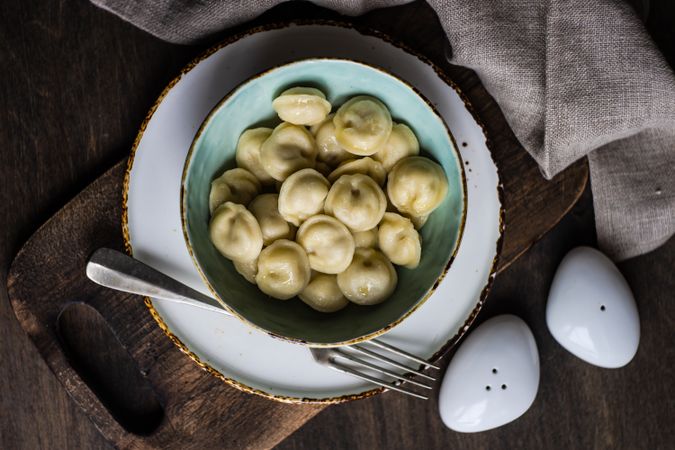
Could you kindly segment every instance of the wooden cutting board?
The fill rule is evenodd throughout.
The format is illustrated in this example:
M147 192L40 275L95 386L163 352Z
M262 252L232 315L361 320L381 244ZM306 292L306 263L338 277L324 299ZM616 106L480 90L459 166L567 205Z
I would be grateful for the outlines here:
M9 296L18 320L52 371L79 407L83 409L106 438L119 448L271 448L324 408L320 405L287 405L240 392L200 368L178 350L157 326L140 298L104 289L88 281L84 272L85 263L91 252L102 246L123 249L121 230L122 184L126 161L121 161L83 191L40 228L18 253L8 276ZM440 50L427 52L464 91L487 130L490 140L489 145L503 181L506 228L498 271L503 270L562 218L582 193L589 177L586 161L577 163L551 181L543 180L537 167L515 139L497 106L471 71L450 66L444 61ZM412 29L424 49L443 49L442 37L438 33Z

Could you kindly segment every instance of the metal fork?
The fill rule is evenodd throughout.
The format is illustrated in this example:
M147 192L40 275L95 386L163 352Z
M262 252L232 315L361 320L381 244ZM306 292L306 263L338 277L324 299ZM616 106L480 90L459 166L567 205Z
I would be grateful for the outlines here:
M431 386L411 378L416 375L427 380L434 381L433 377L421 371L426 368L440 369L425 360L374 338L364 343L349 346L326 348L309 348L314 359L318 363L377 385L415 397L427 400L427 396L415 392L402 386L404 382L429 390ZM88 260L86 270L88 278L100 285L121 291L183 304L230 316L232 315L214 299L195 290L135 259L121 252L106 248L102 248L95 251ZM420 370L410 367L382 354L392 354L422 365ZM352 364L362 367L385 376L380 378L354 368ZM405 374L400 374L388 368L375 364L373 360L403 370ZM369 346L376 347L380 352L373 351Z

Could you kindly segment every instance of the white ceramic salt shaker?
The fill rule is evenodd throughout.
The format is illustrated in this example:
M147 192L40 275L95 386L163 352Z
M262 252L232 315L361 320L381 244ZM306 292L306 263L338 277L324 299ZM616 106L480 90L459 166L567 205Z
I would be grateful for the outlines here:
M539 383L539 360L536 343L530 330L523 320L513 315L500 315L486 321L473 331L460 346L449 365L443 380L439 394L439 408L441 417L446 426L458 432L480 432L501 426L516 419L529 409L537 394Z
M589 247L576 247L565 256L556 272L549 294L546 311L546 321L551 334L565 349L588 363L605 368L617 368L628 364L636 353L639 344L640 330L639 316L633 295L625 279L612 261L599 251Z

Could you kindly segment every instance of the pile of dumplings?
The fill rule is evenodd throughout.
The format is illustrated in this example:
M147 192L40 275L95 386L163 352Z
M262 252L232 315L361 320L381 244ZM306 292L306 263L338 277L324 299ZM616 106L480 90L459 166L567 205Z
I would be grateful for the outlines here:
M417 268L421 257L421 239L418 232L431 212L441 204L448 191L448 183L442 168L430 159L419 156L419 142L408 125L394 123L386 106L376 98L364 95L353 97L331 114L332 106L320 90L307 87L295 87L282 92L272 103L282 123L274 128L247 129L240 137L236 151L237 168L227 170L212 182L209 200L211 215L209 230L211 241L222 255L232 260L237 271L267 295L283 301L297 296L310 307L322 312L336 312L351 302L361 305L373 305L384 301L394 292L398 279L394 264L410 269Z

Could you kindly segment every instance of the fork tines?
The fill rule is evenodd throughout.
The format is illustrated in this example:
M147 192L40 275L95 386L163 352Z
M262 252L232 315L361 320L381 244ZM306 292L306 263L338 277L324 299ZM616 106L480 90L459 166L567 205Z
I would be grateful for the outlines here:
M427 368L439 369L440 368L423 359L390 345L377 340L372 340L364 343L378 348L380 352L373 351L362 344L358 344L346 347L323 349L313 352L316 359L335 369L386 388L426 400L427 396L415 392L402 386L405 382L428 390L433 389L429 385L416 380L411 377L416 376L435 382L435 378L421 371ZM387 352L423 365L421 370L409 366L382 354ZM359 370L340 360L345 360L390 378L394 380L382 379ZM402 370L404 373L397 373L387 366ZM367 359L374 360L385 364L379 365ZM362 355L367 358L358 357Z

